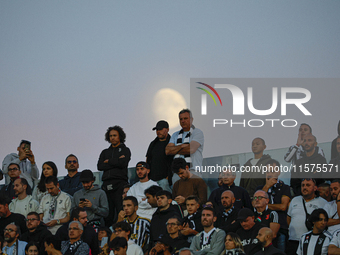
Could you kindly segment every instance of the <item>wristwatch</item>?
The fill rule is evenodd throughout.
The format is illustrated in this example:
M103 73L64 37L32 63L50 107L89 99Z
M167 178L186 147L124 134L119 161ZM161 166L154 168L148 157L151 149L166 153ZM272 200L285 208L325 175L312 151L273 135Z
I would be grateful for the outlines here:
M60 221L61 220L57 219L57 224L60 225Z

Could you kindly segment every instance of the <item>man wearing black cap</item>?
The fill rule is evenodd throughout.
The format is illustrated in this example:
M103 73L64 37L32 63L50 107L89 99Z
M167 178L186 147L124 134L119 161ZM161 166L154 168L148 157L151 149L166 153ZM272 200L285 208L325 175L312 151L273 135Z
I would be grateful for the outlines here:
M109 207L107 197L105 192L96 184L94 184L95 178L91 170L82 170L80 177L80 180L84 189L78 190L80 191L75 192L72 201L72 208L78 207L85 208L87 213L87 217L89 221L89 225L96 227L98 227L104 223L103 218L107 217L109 213Z
M171 137L168 133L169 131L169 125L167 121L162 120L157 122L156 126L151 130L156 130L157 137L151 142L147 151L146 157L146 161L150 166L150 171L149 178L157 182L159 186L160 186L165 190L171 192L170 186L172 185L172 178L171 163L174 155L165 155L165 148L169 142Z
M260 229L264 226L259 223L254 221L255 217L254 218L254 213L251 209L247 208L244 208L239 211L238 215L237 220L239 220L242 227L236 231L240 238L245 252L248 255L254 254L262 249L262 248L261 244L257 238L258 233Z
M150 204L148 203L144 193L145 190L150 187L154 185L158 186L157 182L150 180L148 176L150 172L150 168L148 164L143 161L141 161L136 164L136 174L139 179L139 182L135 183L129 190L127 194L127 196L134 196L138 201L138 207L137 214L141 217L147 218L147 219L151 220L153 214L156 210L156 208L152 208Z

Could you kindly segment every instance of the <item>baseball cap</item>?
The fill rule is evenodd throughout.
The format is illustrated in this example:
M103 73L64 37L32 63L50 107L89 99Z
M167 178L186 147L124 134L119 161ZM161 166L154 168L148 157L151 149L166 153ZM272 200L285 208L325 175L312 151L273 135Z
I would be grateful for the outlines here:
M141 161L137 163L136 166L137 167L144 167L148 169L150 169L150 168L149 164L143 161Z
M237 220L241 220L241 221L246 219L246 218L254 216L254 212L248 208L242 208L239 212L237 218Z
M158 121L156 125L152 130L157 130L155 129L159 130L162 130L164 128L169 128L169 125L167 121L161 120L162 121Z

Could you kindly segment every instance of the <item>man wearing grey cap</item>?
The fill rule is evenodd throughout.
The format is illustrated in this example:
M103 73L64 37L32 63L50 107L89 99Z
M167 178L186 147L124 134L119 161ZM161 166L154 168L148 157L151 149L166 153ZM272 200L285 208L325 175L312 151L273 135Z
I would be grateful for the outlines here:
M259 223L254 221L255 218L254 213L251 209L247 208L244 208L239 211L237 219L240 223L242 228L238 229L236 232L239 236L241 240L244 250L244 251L247 255L254 254L262 249L262 248L261 244L257 238L258 233L260 229L264 226Z
M107 197L105 192L96 184L94 184L95 178L91 170L86 169L81 172L80 177L80 181L83 187L82 189L74 193L72 200L72 209L78 206L86 209L87 215L89 222L88 224L95 228L100 226L104 224L103 218L107 217L109 213L109 207Z
M173 155L165 155L165 149L170 140L171 136L168 134L169 130L169 125L167 121L162 120L158 121L156 125L152 130L156 130L157 137L151 142L147 151L146 158L146 162L150 165L150 169L149 178L152 180L157 182L159 186L168 191L171 192L170 186L172 185L172 177L171 164L173 159Z

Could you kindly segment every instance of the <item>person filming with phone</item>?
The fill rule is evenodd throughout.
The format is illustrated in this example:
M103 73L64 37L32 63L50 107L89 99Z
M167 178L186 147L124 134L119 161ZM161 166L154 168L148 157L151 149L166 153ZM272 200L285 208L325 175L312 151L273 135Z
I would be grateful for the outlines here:
M19 177L25 178L28 182L29 185L32 190L37 183L37 181L39 178L39 171L36 164L34 155L31 149L31 142L26 140L22 140L17 148L18 153L12 153L7 155L4 159L2 163L3 174L5 175L5 183L6 185L10 183L10 178L8 168L10 164L14 163L19 165L21 172Z

